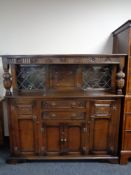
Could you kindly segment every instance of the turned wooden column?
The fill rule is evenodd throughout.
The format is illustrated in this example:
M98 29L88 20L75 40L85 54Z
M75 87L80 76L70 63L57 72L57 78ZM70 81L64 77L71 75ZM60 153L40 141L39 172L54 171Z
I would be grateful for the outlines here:
M119 72L117 74L117 94L122 94L123 93L122 90L125 84L125 78L124 80L125 76L125 73L123 72L124 66L124 59L121 59L119 66Z
M10 73L9 72L9 64L7 64L7 59L5 58L2 59L3 63L3 68L4 72L3 77L3 83L4 87L6 90L6 94L4 95L8 96L11 95L11 89L10 91L12 84L12 77Z

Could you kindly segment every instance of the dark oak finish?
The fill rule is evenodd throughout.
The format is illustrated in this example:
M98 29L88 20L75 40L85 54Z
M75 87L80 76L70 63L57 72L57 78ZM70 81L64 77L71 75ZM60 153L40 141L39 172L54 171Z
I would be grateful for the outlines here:
M13 162L21 160L70 159L118 159L119 154L118 147L121 105L122 100L124 96L125 66L125 55L119 55L55 55L15 56L2 56L4 71L4 86L6 90L6 97L8 105L9 119L10 142L11 156L9 160ZM10 67L11 72L8 71Z
M123 119L122 138L122 145L121 149L120 162L121 164L125 164L128 163L128 160L131 156L131 126L130 128L131 120L131 83L131 20L128 21L113 32L113 36L114 40L113 45L113 53L126 53L128 54L127 65L127 70L126 87L125 94L124 107L123 112L124 110Z
M0 145L3 145L3 100L0 96Z

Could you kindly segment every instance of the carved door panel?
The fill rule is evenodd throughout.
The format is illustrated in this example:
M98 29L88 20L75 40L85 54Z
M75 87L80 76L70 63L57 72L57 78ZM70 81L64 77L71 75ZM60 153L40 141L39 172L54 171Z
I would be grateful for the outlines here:
M53 155L51 154L58 155L77 154L78 154L87 152L86 151L86 130L84 124L76 123L68 123L50 122L45 122L47 123L43 123L42 131L43 133L42 142L43 146L41 148L41 154L46 155Z
M38 150L37 135L38 131L37 121L38 119L36 115L35 116L36 111L35 108L35 104L31 101L23 101L18 102L15 100L13 100L11 106L11 115L9 119L10 129L11 130L10 135L11 133L10 137L11 143L12 153L16 155L22 154L31 155L37 154Z
M86 154L87 150L87 142L86 144L87 138L86 140L87 136L87 130L86 125L85 123L75 122L77 123L73 122L74 123L69 122L71 123L67 123L63 125L63 131L64 131L62 135L61 134L61 138L63 138L64 143L65 144L60 144L63 146L64 145L64 148L66 148L66 152L69 154ZM63 154L65 152L62 146L62 150ZM64 134L65 132L65 136Z
M48 123L42 123L41 132L41 139L40 154L43 155L55 155L59 153L60 149L60 125L58 123L52 122L54 123L50 123L46 122Z
M93 154L97 154L102 155L109 154L113 155L117 153L118 141L118 137L119 115L119 106L117 109L117 101L113 100L95 100L91 102L90 103L91 108L90 111L90 153Z

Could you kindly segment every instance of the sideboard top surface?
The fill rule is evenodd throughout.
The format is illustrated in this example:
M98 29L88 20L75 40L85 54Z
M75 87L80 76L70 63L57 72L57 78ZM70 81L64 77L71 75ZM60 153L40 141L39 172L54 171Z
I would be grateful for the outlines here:
M112 58L121 56L125 56L128 54L29 54L25 55L0 55L0 57L5 57L9 59L14 58L18 58L16 59L26 57L30 57L34 58L32 57L44 58L48 57L48 58L52 57L53 58L60 58L67 57L65 58L71 57L75 58L80 57L102 57L100 58L107 57L112 57Z

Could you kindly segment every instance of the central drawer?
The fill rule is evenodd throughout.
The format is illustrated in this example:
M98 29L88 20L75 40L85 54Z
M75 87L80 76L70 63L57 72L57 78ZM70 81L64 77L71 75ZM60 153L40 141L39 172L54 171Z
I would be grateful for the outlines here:
M53 109L58 108L65 108L63 109L68 108L85 108L85 101L81 100L52 100L48 101L43 101L42 104L42 108L44 109L55 108Z
M77 119L81 120L85 119L85 113L83 112L64 112L66 111L58 112L54 111L52 112L43 112L42 115L42 119L57 119L61 120L62 119L73 119L77 120Z

